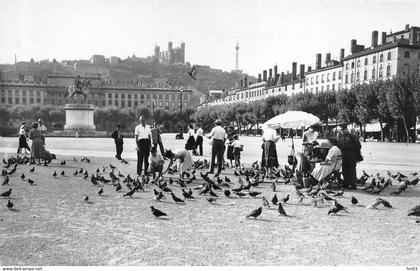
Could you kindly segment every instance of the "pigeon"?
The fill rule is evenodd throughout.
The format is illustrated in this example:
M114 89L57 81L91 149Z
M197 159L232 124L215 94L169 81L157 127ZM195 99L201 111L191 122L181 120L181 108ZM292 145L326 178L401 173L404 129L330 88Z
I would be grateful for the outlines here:
M289 198L289 194L281 200L282 202L287 203L287 201L288 201L290 197Z
M111 164L109 164L109 165L112 171L113 170L117 168Z
M25 176L22 172L21 179L22 180L26 179L25 178Z
M196 80L196 77L195 77L198 70L198 66L196 65L194 65L190 71L189 70L188 75L194 80Z
M402 193L404 190L400 188L397 189L397 190L390 193L390 195L392 195L399 196L401 192Z
M30 185L34 185L34 181L33 180L29 178L28 181L28 182Z
M212 203L216 201L216 198L210 197L211 198L207 198L207 201L212 204Z
M179 198L172 192L171 193L172 199L177 203L184 203L184 200L183 200Z
M7 185L9 182L9 176L6 176L2 184L3 185Z
M420 216L420 205L418 205L414 207L408 211L408 216Z
M120 183L117 183L115 191L119 191L123 188L122 187Z
M279 203L278 210L279 214L284 216L288 216L287 215L281 203L279 201L278 205Z
M88 202L89 200L89 196L86 195L84 198L84 202Z
M78 162L78 160L74 157L73 156L73 161L76 162Z
M351 202L353 205L357 205L358 204L358 200L353 196L352 195Z
M61 171L60 175L61 173L61 176L65 176L65 171L63 171L65 170Z
M275 194L272 199L271 201L273 205L277 205L278 201L279 202L276 194Z
M124 193L123 197L128 196L131 198L134 193L135 193L136 189L133 189L131 190L125 194Z
M210 192L210 186L206 184L203 189L199 192L199 195L205 194L209 192Z
M56 177L57 175L56 170L55 172L54 170L53 177Z
M156 194L154 198L155 201L159 201L164 197L163 192L158 192L157 196Z
M74 171L73 176L77 176L79 174L77 169L76 171L75 169L75 173Z
M83 168L80 168L79 173L82 174L83 172Z
M251 191L248 193L251 197L255 197L261 194L261 192Z
M262 207L260 207L254 210L248 215L247 214L246 218L252 217L256 219L257 217L261 215L262 211Z
M262 198L262 202L263 206L269 207L269 203L267 199L263 196Z
M152 206L151 205L151 210L152 214L156 217L167 216L167 214L157 209Z
M182 194L183 192L184 199L194 199L194 197L184 190L182 188Z
M378 198L379 202L385 207L388 208L392 208L392 205L387 201L381 198Z
M13 207L15 205L9 200L8 199L7 207L10 211Z
M334 206L328 211L328 215L332 213L333 214L335 214L342 210L344 210L339 208L339 207Z
M30 169L30 171L32 174L35 170L35 167L34 167Z
M226 197L230 197L231 193L230 190L224 190L224 194Z
M334 200L334 207L335 207L340 210L345 210L348 208L346 208L342 205L339 203L337 202L339 201Z
M372 203L370 204L365 208L370 209L376 209L381 203L381 201L377 199Z
M4 192L0 194L0 196L9 198L11 194L12 190L12 188L8 189L10 190Z
M246 196L246 194L241 192L233 192L240 197L242 197Z
M101 196L102 195L104 191L103 192L103 188L102 188L98 191L98 195Z
M66 163L66 161L64 160L63 161L62 160L60 164L62 165L65 165Z
M334 195L335 197L339 197L343 196L344 192L343 188L341 188L340 191L336 192Z
M210 189L209 193L211 197L213 197L217 198L218 196L216 193L211 190Z
M418 177L416 178L412 180L411 180L409 184L415 186L419 183L420 178Z

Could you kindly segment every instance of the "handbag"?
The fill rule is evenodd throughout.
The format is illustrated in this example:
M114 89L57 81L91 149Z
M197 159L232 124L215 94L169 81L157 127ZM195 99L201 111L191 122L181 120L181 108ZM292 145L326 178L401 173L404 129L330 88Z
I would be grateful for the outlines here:
M295 156L295 151L293 137L292 140L292 144L291 153L288 155L287 160L289 165L292 166L296 166L297 164L297 160Z

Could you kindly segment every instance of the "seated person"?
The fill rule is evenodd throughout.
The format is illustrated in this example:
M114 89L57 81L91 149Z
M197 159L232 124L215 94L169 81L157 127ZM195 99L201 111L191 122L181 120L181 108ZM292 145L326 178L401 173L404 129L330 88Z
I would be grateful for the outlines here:
M153 176L153 179L156 179L156 173L158 173L157 179L159 179L161 177L163 169L164 161L164 160L161 155L157 153L157 149L156 146L153 146L150 151L151 155L149 158L149 174L150 172Z
M316 165L312 172L311 172L310 176L318 182L322 180L330 174L335 171L341 168L342 160L342 153L340 149L338 147L338 140L335 138L328 138L328 143L332 146L329 150L327 155L324 161Z

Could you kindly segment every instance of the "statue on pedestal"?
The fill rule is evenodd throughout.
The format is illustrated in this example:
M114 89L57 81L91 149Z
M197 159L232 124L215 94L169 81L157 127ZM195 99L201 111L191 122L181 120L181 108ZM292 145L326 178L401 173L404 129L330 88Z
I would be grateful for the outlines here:
M67 98L68 96L74 100L74 96L76 95L80 95L83 96L83 100L85 101L87 96L89 92L89 88L91 85L90 81L89 80L85 80L81 81L80 79L80 75L79 74L75 80L75 84L73 86L69 86L66 88L68 92Z

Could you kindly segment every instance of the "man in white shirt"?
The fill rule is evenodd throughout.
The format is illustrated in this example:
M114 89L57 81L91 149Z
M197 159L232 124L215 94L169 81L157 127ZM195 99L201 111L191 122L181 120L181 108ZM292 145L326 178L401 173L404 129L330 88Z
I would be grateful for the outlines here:
M198 130L197 128L196 135L196 148L197 146L199 151L198 153L201 157L203 154L203 131L199 124L197 124Z
M218 167L218 171L215 175L214 177L220 176L219 175L223 166L223 158L225 147L225 142L227 138L227 134L225 130L221 125L221 121L222 120L218 119L215 122L215 126L212 130L208 137L212 138L213 142L212 147L212 154L211 165L209 173L213 174L214 173L214 169L215 159L217 155Z
M151 135L152 137L151 130L149 126L150 125L146 125L143 115L142 114L139 118L140 124L135 127L135 137L137 148L137 155L138 159L137 164L137 175L141 177L143 162L144 164L144 171L145 175L147 174L147 170L149 166L148 160L149 160L150 149L151 145Z

